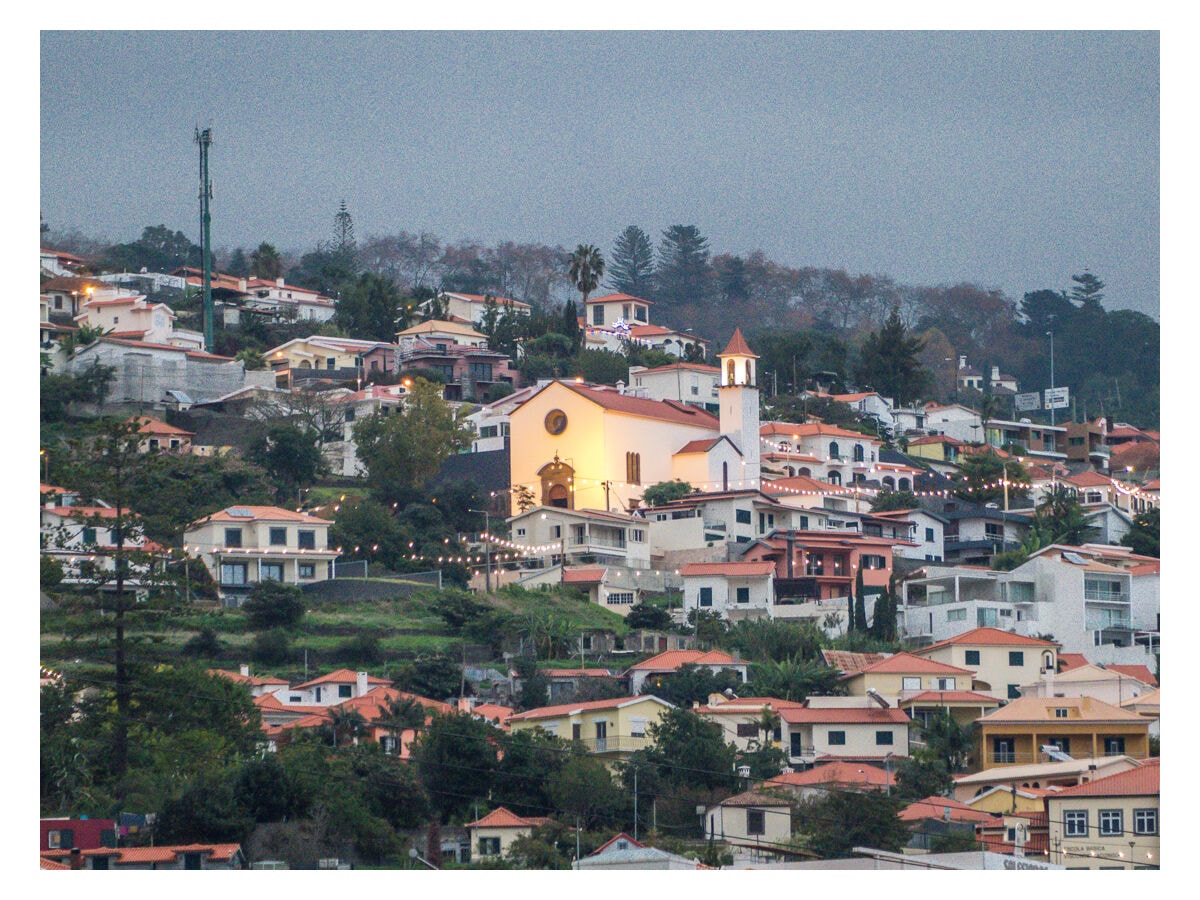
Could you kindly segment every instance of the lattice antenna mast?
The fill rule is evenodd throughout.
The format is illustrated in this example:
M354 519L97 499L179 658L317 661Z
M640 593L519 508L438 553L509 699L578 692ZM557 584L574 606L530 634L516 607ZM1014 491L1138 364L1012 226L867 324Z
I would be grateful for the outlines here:
M202 294L205 350L210 353L214 351L211 252L211 224L210 201L212 197L212 190L208 160L208 151L212 141L212 131L211 127L202 130L197 127L195 133L195 141L199 146L200 176L201 249L202 253Z

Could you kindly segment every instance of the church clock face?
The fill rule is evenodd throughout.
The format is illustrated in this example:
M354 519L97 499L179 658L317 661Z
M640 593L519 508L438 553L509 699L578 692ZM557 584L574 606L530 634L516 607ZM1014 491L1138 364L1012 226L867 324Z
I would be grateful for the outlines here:
M560 409L552 409L546 416L544 422L545 428L549 434L554 435L562 434L567 426L567 417L564 411Z

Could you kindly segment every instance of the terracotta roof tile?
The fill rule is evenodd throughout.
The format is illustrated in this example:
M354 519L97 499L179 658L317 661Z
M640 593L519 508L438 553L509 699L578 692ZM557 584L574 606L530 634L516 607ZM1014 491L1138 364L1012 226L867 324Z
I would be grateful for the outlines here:
M842 760L822 764L802 772L794 772L775 776L761 783L759 787L768 788L774 786L810 786L831 785L860 786L884 788L888 783L895 784L895 775L884 769L865 763L858 763Z
M680 573L683 577L696 576L718 576L741 577L767 576L774 572L776 565L772 562L725 562L723 563L692 563L686 564L681 568Z
M566 715L579 711L585 711L616 708L622 706L649 699L667 706L672 705L652 695L645 694L636 696L550 706L533 709L511 716L509 721L523 721L550 718Z
M949 674L974 675L974 671L923 658L907 652L899 652L872 664L857 672L844 676L848 678L861 673L883 674L888 673Z
M569 382L556 382L609 411L714 430L719 430L719 418L697 407L666 400L659 401L603 389L589 385L582 385Z
M741 332L740 327L735 327L735 331L731 337L729 342L724 351L717 356L721 357L734 355L758 358L758 355L751 350L746 342L744 337Z
M504 807L500 807L481 818L465 824L465 828L531 828L554 821L547 817L520 817Z
M1160 792L1160 758L1151 758L1143 761L1137 768L1112 775L1095 779L1088 783L1066 788L1054 794L1052 798L1065 797L1096 796L1157 796Z
M209 522L285 521L312 524L333 524L331 521L319 518L313 515L279 507L235 505L214 513L189 525L188 530ZM231 515L231 510L246 510L252 514L248 517Z
M705 665L738 664L731 656L719 651L675 650L661 653L631 667L628 671L674 671L686 664Z
M855 708L811 708L787 709L779 711L781 718L790 724L817 723L875 724L907 724L910 720L905 712L896 708L883 708L874 706Z
M989 813L977 810L966 804L950 798L933 796L912 803L899 812L898 818L906 822L917 822L929 819L946 820L946 809L950 810L949 821L956 822L987 824L997 821L996 817Z
M357 684L357 673L353 670L343 668L331 672L294 687L296 691L316 685L331 684ZM390 686L391 682L388 679L367 675L367 685L379 685Z
M987 646L998 645L1006 646L1013 645L1036 646L1049 648L1059 646L1057 643L1024 636L990 627L979 627L921 649L916 651L919 655L925 655L934 650L953 645Z
M1010 700L1006 705L976 721L986 724L1001 722L1020 723L1041 723L1057 721L1062 724L1077 724L1101 722L1132 723L1148 724L1147 720L1137 714L1103 702L1094 697L1022 697ZM1075 709L1080 714L1062 719L1057 718L1055 710L1060 708Z

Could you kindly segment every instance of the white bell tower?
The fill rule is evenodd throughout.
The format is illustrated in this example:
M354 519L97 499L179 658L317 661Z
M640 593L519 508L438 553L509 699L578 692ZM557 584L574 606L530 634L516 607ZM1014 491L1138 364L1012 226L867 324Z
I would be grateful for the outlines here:
M718 355L721 370L719 396L721 433L729 438L743 454L744 473L730 473L730 488L748 489L760 487L760 434L759 395L756 383L756 362L759 357L750 350L739 328L736 328L727 347Z

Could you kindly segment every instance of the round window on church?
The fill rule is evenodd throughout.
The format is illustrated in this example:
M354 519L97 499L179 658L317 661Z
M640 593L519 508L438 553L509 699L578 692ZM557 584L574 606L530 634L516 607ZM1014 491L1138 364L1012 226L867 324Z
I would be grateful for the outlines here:
M552 409L546 416L544 422L545 428L547 432L553 435L557 435L562 434L567 426L567 417L564 411L560 409Z

